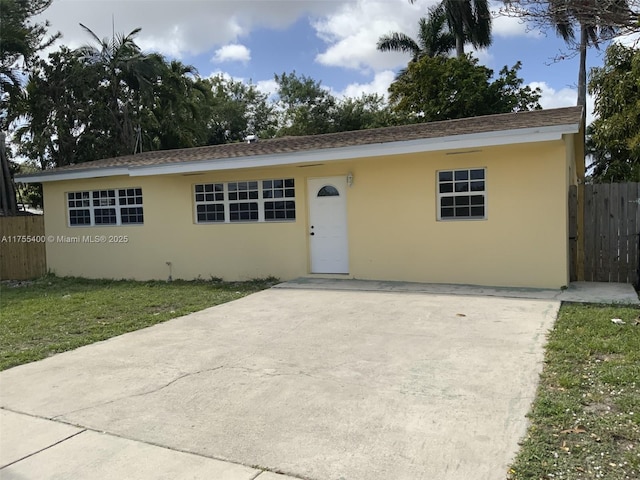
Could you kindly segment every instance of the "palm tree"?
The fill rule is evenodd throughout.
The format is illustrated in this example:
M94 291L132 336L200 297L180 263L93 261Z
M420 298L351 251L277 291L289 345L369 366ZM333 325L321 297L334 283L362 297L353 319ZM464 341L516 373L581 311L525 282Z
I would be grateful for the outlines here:
M440 56L447 56L456 44L455 36L450 32L445 30L447 19L442 3L430 8L428 14L428 18L422 17L419 21L419 28L417 41L403 33L396 32L385 35L380 38L377 44L377 49L381 51L398 51L412 54L412 61L416 61L425 56L431 57Z
M9 166L9 160L5 144L6 140L5 130L7 130L12 119L11 117L16 108L17 99L22 93L22 77L29 63L35 58L37 53L53 44L62 35L58 33L46 39L48 22L40 23L34 23L33 18L47 9L53 0L30 0L14 1L0 0L0 214L16 215L17 211L17 204L13 179Z
M138 27L126 35L118 34L110 38L100 39L93 31L81 23L80 26L94 39L95 45L90 44L79 48L78 51L87 63L97 69L102 76L105 89L105 102L111 115L104 127L110 133L114 141L113 150L114 155L133 152L138 137L136 121L139 117L145 97L150 103L153 92L153 85L157 83L163 63L162 57L156 54L144 54L133 39L142 30Z
M198 77L196 68L176 60L172 60L169 64L163 64L159 82L155 88L153 105L146 113L144 124L149 126L145 133L149 140L148 147L155 149L168 149L200 146L206 144L208 131L209 115L213 95L209 83L203 81Z
M464 47L465 43L470 43L476 48L488 47L491 43L491 16L488 3L488 0L443 0L439 6L443 8L449 30L455 36L455 43L456 53L459 58L465 56ZM412 4L417 0L409 0Z
M576 42L576 34L575 29L576 23L580 30L578 47L579 47L580 62L578 80L578 97L577 104L586 111L586 99L587 85L586 62L587 50L589 46L599 47L601 39L610 37L616 32L616 27L601 19L606 18L614 18L623 17L629 10L628 0L617 0L607 3L606 7L608 11L601 15L594 15L598 0L551 0L549 8L556 32L567 43L572 44ZM593 8L588 8L590 2Z

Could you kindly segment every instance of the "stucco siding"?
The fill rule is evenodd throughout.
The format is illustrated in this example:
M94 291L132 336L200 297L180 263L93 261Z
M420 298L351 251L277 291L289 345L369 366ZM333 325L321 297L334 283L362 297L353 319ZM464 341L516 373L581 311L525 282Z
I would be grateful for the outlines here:
M231 280L243 280L271 275L283 278L293 278L306 270L306 239L304 235L304 218L282 223L197 224L194 219L193 184L229 180L236 181L278 177L284 173L278 170L267 172L251 172L227 173L223 175L124 177L45 184L46 232L56 237L101 236L129 237L125 243L71 243L56 241L47 243L48 267L60 275L78 275L94 278L164 279L169 277L170 266L173 278L189 279L218 277ZM144 207L144 225L101 227L67 227L65 192L126 187L142 187ZM303 189L296 188L297 208L304 212Z
M566 167L563 144L559 142L544 146L502 147L461 155L433 154L426 158L417 157L395 162L378 162L377 167L354 171L357 183L350 192L350 231L352 271L358 278L536 287L559 287L567 284ZM435 171L442 169L486 167L487 220L437 221L437 192Z
M48 267L57 274L112 278L163 279L168 277L170 261L172 277L185 279L219 277L229 280L240 280L273 275L284 280L309 274L307 178L352 174L355 182L347 191L350 278L529 287L559 287L567 284L567 185L570 181L564 141L539 144L493 147L466 153L443 152L360 159L301 168L297 166L220 172L197 175L175 175L140 177L121 177L46 183L44 187L46 233L53 237L102 236L128 236L127 243L68 243L55 241L47 243ZM225 224L196 224L194 218L193 184L197 183L272 179L295 178L296 222ZM68 227L65 192L139 186L143 189L144 225L111 227ZM437 221L437 172L441 169L475 168L486 167L487 220Z

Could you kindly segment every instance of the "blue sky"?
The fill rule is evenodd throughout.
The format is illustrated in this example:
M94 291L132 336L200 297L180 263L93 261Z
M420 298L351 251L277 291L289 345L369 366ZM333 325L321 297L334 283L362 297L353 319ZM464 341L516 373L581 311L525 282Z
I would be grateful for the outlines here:
M265 91L272 93L274 73L295 71L320 81L336 95L358 96L362 93L385 93L397 70L407 64L408 55L375 51L375 43L382 34L400 30L415 37L418 20L436 0L419 0L412 4L407 0L126 0L55 0L43 16L51 22L51 30L63 32L61 42L73 48L89 42L90 38L78 25L84 23L100 37L111 36L113 20L116 32L127 33L138 27L143 28L136 41L146 51L155 51L195 66L202 76L222 74L256 84ZM530 30L517 19L500 17L494 21L494 44L487 49L475 53L481 62L497 72L502 66L522 62L521 76L527 83L543 89L542 105L546 108L573 105L576 101L577 58L554 62L553 57L568 51L563 42L551 32L545 35ZM602 54L592 49L589 53L589 66L602 65ZM502 2L493 2L494 11Z

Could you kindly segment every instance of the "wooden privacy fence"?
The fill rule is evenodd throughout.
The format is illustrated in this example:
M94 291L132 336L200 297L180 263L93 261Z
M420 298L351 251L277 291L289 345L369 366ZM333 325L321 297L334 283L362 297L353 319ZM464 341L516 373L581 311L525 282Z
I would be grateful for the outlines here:
M584 232L583 236L584 248L584 281L592 281L629 283L638 286L640 215L640 183L623 183L619 184L604 184L584 185ZM570 204L570 216L573 211Z
M22 280L36 278L46 273L46 254L45 245L46 241L44 229L44 216L15 216L13 217L0 217L0 280Z

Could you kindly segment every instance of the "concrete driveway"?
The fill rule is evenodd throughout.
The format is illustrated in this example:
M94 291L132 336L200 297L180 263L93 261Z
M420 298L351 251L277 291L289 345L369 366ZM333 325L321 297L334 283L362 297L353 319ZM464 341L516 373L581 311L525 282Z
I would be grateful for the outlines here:
M502 479L526 429L526 414L533 399L542 358L545 333L551 328L561 302L555 299L512 298L385 291L343 291L304 289L272 289L158 325L0 373L0 475L1 479L48 478L205 478L239 480L273 480L285 478L275 473L311 480Z

